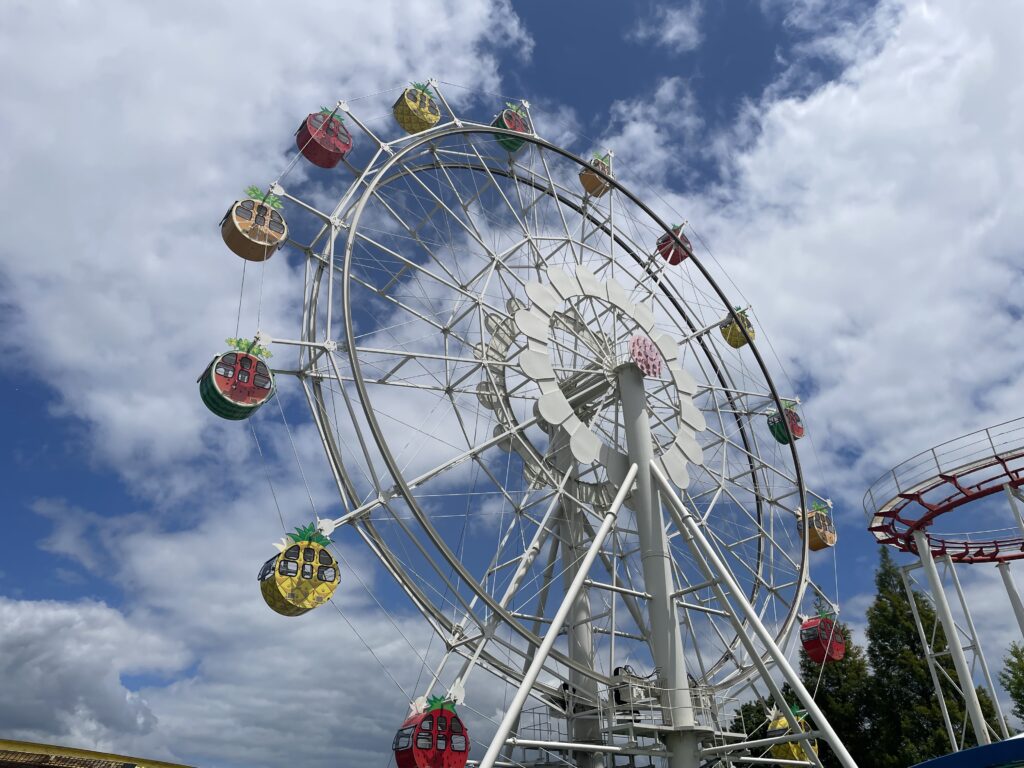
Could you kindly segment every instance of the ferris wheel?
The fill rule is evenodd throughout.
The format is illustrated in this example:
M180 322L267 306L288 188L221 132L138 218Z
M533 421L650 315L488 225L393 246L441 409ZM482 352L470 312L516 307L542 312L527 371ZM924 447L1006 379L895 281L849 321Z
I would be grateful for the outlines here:
M527 103L500 105L494 120L477 121L453 110L437 81L400 90L391 123L362 117L345 102L309 115L297 131L297 155L325 171L293 189L285 176L233 204L221 225L227 245L247 261L264 261L286 242L303 255L304 283L300 334L294 339L263 332L213 360L199 381L206 404L224 418L244 419L271 398L282 372L297 378L336 481L343 512L285 541L259 576L269 604L292 616L325 602L345 579L327 549L327 538L343 525L358 533L427 621L446 648L393 745L400 767L435 764L412 760L425 721L437 731L428 740L437 766L465 765L465 750L456 750L454 707L467 703L475 670L494 675L520 689L482 763L551 763L553 753L578 765L598 765L609 753L660 758L677 768L716 758L727 766L734 751L715 737L727 728L720 702L761 685L780 698L772 667L803 693L819 730L848 766L853 763L783 657L810 587L809 551L836 543L830 515L805 489L795 442L803 433L796 401L777 389L756 346L748 311L731 303L688 238L688 225L669 225L616 179L609 150L587 161L537 135ZM557 740L530 739L527 695L559 723ZM269 346L296 351L292 361L271 373L264 358ZM808 738L780 699L789 744ZM795 755L819 764L810 748Z

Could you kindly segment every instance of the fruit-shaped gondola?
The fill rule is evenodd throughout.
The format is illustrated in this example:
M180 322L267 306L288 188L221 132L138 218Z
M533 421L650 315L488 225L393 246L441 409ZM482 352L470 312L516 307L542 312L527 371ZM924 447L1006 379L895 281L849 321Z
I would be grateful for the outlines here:
M506 108L499 113L492 123L493 126L525 134L531 133L532 129L527 112L523 106L506 103ZM512 136L497 136L497 142L510 153L516 153L523 145L525 140Z
M770 749L771 756L778 760L784 760L807 761L802 742L785 742L773 745ZM773 738L789 735L791 730L786 718L776 710L776 716L770 724L766 737ZM793 710L793 714L802 731L806 733L810 730L806 720L806 712L802 710ZM818 754L817 741L813 740L809 742L814 753Z
M671 265L676 266L693 253L692 245L683 232L683 225L676 225L671 228L671 233L666 233L657 240L656 246L658 254ZM678 237L679 243L675 242Z
M722 321L720 328L722 336L731 347L738 349L744 346L751 340L755 338L754 328L747 315L747 311L736 306L734 309L739 322L731 316ZM746 336L742 330L746 329Z
M846 648L846 637L841 627L833 618L820 614L818 616L808 619L802 623L800 631L800 638L803 649L811 660L817 664L838 661L844 657Z
M310 113L303 121L296 133L296 144L303 156L316 166L327 169L334 168L352 150L353 140L342 119L335 111L322 106L319 112Z
M586 193L594 197L602 197L610 187L609 183L598 174L595 170L610 176L612 175L611 163L612 165L611 153L607 152L604 156L595 155L590 163L590 167L582 169L579 175L580 181Z
M236 348L216 355L198 379L201 398L210 411L224 419L239 420L248 418L273 397L275 390L273 375L263 358L270 357L269 350L247 341L229 338L226 342Z
M233 203L221 221L221 228L223 240L230 250L244 259L252 261L265 261L283 244L287 236L287 225L280 212L281 202L275 195L265 194L257 187L251 185L246 191L247 196Z
M440 112L427 84L415 83L405 89L393 106L393 114L400 127L410 134L415 134L428 129L437 124L440 119Z
M808 546L810 550L817 551L834 546L837 541L837 534L829 506L817 501L812 504L807 513ZM800 524L799 529L802 535L804 525ZM803 517L798 511L798 517Z
M453 703L440 697L431 697L424 712L412 714L402 725L394 737L393 746L397 768L464 768L468 760L470 745L468 731L456 712Z
M776 441L784 445L788 444L793 440L798 440L804 436L805 430L796 408L796 401L782 400L783 408L781 412L774 410L770 411L767 416L767 421L769 429Z
M278 613L287 616L298 616L326 603L332 596L340 581L338 564L326 548L331 541L318 532L313 523L287 535L282 543L275 545L282 549L280 553L266 562L261 569L258 578L263 597L268 606Z

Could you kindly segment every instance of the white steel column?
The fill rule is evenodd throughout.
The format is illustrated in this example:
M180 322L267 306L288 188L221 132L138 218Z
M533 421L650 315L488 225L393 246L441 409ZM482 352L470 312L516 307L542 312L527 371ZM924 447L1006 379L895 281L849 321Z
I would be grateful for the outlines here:
M967 709L978 744L983 745L991 743L976 691L953 618L931 552L927 537L921 530L914 530L913 535L921 562L929 583L937 613L945 634L948 648L957 673Z
M672 565L659 497L652 480L653 441L647 407L643 373L634 363L628 363L618 369L619 394L623 409L624 429L630 462L639 467L637 483L630 506L635 511L645 589L652 597L648 600L650 645L654 662L659 671L659 685L662 689L661 701L668 719L677 730L666 735L665 744L672 754L668 764L672 768L696 768L698 761L694 713L687 677L680 630L673 598Z
M498 728L484 757L477 768L493 768L501 750L526 701L561 630L588 573L615 521L624 498L637 475L637 466L633 464L627 474L588 551L580 565L576 576L566 593L535 656Z
M752 630L788 683L844 768L858 768L854 760L775 641L746 597L729 569L708 540L690 512L676 494L669 482L657 467L652 464L651 471L661 488L670 506L676 513L676 519L710 569L718 584L724 584L730 599L738 605L746 626L734 612L723 606L756 665L762 666L751 639L744 631ZM796 728L796 722L784 711L791 728ZM807 752L813 763L819 763L817 756ZM770 687L774 685L769 676L765 678ZM746 762L750 758L740 758Z
M1009 563L1005 561L1000 561L997 565L1005 587L1019 627L1024 637L1024 605L1018 592L1009 568Z

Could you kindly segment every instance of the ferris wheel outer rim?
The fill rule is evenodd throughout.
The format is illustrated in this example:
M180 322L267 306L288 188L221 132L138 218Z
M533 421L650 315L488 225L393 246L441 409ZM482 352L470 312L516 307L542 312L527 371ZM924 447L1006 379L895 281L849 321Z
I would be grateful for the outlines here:
M503 622L529 642L536 642L539 638L520 624L485 590L479 588L476 578L465 570L458 558L429 522L392 453L369 403L368 395L358 359L351 317L350 286L350 272L353 237L346 240L342 281L342 300L346 346L352 369L352 378L360 397L362 410L381 456L397 490L406 502L433 545L488 607L502 618ZM448 123L401 140L408 143L384 161L371 179L348 215L351 232L356 230L363 211L373 192L391 170L422 145L447 136L477 134L512 135L559 155L582 167L590 167L583 159L569 151L535 135L523 134L483 124L463 122L459 125ZM798 611L809 580L809 558L807 522L804 518L802 525L798 584L792 599L792 606L776 634L776 639L783 640L791 631L798 618ZM608 183L646 214L656 224L671 235L678 245L682 245L669 226L642 201L615 179L598 170ZM760 353L751 342L750 349L776 406L782 408L782 401ZM806 506L806 488L795 444L789 445L801 507ZM732 315L732 305L716 282L696 257L690 257L693 263ZM673 295L660 286L665 296L685 316ZM585 672L599 678L603 677L597 670L589 669ZM566 657L556 654L571 667L577 666ZM756 665L750 664L745 673L753 671ZM563 202L560 196L552 194L556 202ZM744 673L743 668L737 667L737 673Z

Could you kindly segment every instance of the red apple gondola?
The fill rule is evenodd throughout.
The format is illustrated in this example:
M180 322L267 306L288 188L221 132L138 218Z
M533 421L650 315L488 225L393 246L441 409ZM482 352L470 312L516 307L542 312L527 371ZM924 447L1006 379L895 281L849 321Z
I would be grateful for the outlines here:
M296 144L303 156L313 164L326 169L334 168L351 151L353 143L351 135L345 126L341 117L333 110L324 107L318 112L310 113L300 126L296 133Z
M258 187L250 186L246 191L247 197L233 203L221 222L222 238L230 250L244 259L252 261L265 261L283 244L287 237L287 225L279 210L281 203L277 196L263 193Z
M831 618L820 615L802 622L800 633L800 639L804 650L812 661L819 664L840 660L844 657L846 648L846 640L842 628Z
M424 712L411 715L402 725L394 737L393 746L397 768L465 768L469 755L470 745L468 732L456 712L452 702L439 697L431 697Z
M781 413L774 410L768 413L767 420L770 432L779 443L784 445L788 444L793 440L797 440L805 436L805 429L799 415L795 409L797 402L785 400L782 401L783 409Z
M528 116L523 106L507 103L507 108L497 115L492 124L493 126L525 134L532 132ZM525 140L509 136L497 136L497 142L510 153L516 153L522 146Z
M273 397L275 390L273 375L261 357L269 357L269 351L250 342L228 339L237 347L215 357L197 380L203 402L214 414L229 420L241 420L247 418Z
M677 265L693 253L692 246L689 240L683 233L683 225L672 226L671 233L666 233L658 239L656 246L658 254L672 266ZM678 244L675 238L680 241Z

